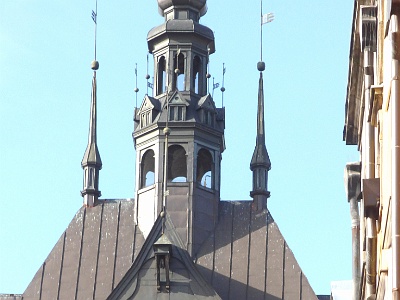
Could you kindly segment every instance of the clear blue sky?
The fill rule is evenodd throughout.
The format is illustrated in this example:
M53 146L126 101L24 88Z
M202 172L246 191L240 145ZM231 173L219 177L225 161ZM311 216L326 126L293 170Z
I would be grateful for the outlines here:
M81 205L82 170L80 165L87 143L92 70L94 25L90 15L96 1L14 0L0 0L0 293L22 293ZM353 1L285 1L264 1L264 13L273 11L276 20L264 26L264 58L267 68L264 74L265 90L267 147L272 163L269 179L271 195L268 207L316 293L330 294L330 281L351 279L351 232L349 210L344 191L343 170L346 162L358 160L357 149L346 145L342 141ZM100 174L100 188L104 198L132 198L134 194L134 149L131 135L133 128L132 116L135 104L135 63L138 64L139 105L146 91L146 38L148 30L164 21L158 13L156 1L98 0L98 59L101 65L98 74L98 144L104 167ZM208 1L208 12L200 21L215 31L217 53L211 56L210 72L218 83L222 81L222 63L226 64L225 92L227 148L223 154L221 196L223 200L248 200L251 187L250 161L255 143L258 72L255 65L259 59L259 0L227 1ZM217 106L221 106L221 92L216 89L214 97Z

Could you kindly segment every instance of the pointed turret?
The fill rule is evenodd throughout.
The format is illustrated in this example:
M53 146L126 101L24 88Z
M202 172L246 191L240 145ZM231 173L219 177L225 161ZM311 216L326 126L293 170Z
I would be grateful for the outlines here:
M84 199L82 203L86 206L93 207L96 203L101 194L98 187L99 183L99 171L102 167L102 164L100 156L97 145L97 134L96 130L97 120L97 93L96 74L96 70L98 70L99 64L97 61L93 61L92 66L93 71L92 90L91 105L90 116L89 131L88 144L81 164L84 171L84 176L83 189L81 193Z
M255 210L261 210L266 207L267 200L271 194L268 190L268 172L271 168L271 164L265 143L265 135L264 112L264 102L263 79L263 75L262 73L265 69L265 62L259 62L257 66L260 73L258 96L257 121L257 131L256 144L250 165L250 168L253 173L253 188L249 195L253 198L253 206Z

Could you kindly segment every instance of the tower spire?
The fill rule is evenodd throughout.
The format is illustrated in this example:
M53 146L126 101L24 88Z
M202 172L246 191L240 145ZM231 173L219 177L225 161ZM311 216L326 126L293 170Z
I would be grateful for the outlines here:
M99 183L99 171L102 167L102 163L98 149L97 144L97 89L96 72L100 66L96 58L96 32L95 34L95 60L92 62L91 67L93 71L92 88L90 113L89 130L88 143L81 165L84 171L83 189L81 193L84 199L82 203L86 206L93 207L96 203L101 194L98 187ZM92 11L92 18L95 23L95 33L97 26L97 0L96 2L96 12Z
M270 195L268 188L268 172L271 168L271 164L265 143L265 133L264 110L264 101L263 78L262 72L265 70L265 63L261 61L257 65L258 69L260 72L258 95L257 120L257 131L256 144L250 165L250 168L253 173L253 188L249 195L253 198L253 208L256 210L261 210L266 207L266 202Z

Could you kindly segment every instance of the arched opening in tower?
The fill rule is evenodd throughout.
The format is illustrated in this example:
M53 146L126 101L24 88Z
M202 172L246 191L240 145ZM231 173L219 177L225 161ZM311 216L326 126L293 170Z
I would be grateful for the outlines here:
M164 93L166 88L166 61L164 56L159 57L158 66L157 73L158 71L157 86L157 95Z
M214 178L213 173L213 161L211 153L207 150L203 148L199 150L197 157L197 166L196 181L202 185L203 186L209 188L213 188L213 182Z
M192 83L192 87L197 95L199 92L199 79L201 71L201 60L197 54L194 58L193 63L193 68Z
M155 182L155 158L154 151L152 150L147 150L143 156L142 158L141 167L141 188L143 188L154 184Z
M182 146L178 145L173 145L168 148L168 181L173 182L187 182L187 166L186 151Z
M175 55L174 60L174 69L175 67L174 75L174 79L176 88L180 91L184 91L185 89L185 67L184 69L185 63L185 59L184 54L180 53L177 55Z

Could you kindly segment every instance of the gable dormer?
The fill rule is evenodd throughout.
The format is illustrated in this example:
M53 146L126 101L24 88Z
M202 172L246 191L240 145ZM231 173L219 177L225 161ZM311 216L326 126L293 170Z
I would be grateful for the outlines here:
M207 95L202 97L199 101L197 107L197 109L201 123L202 123L211 127L214 127L217 111L214 102L209 94Z
M187 107L189 106L189 102L185 99L179 91L175 91L172 96L173 97L170 97L168 105L169 105L169 113L168 120L171 121L184 121L188 118L186 118L187 112Z
M147 95L146 95L139 110L138 110L136 118L139 120L139 128L143 128L146 127L150 125L154 122L156 115L160 109L159 106L159 102L155 99L154 98Z

